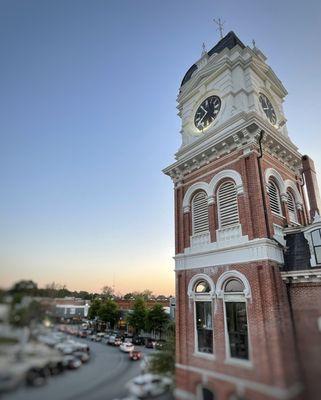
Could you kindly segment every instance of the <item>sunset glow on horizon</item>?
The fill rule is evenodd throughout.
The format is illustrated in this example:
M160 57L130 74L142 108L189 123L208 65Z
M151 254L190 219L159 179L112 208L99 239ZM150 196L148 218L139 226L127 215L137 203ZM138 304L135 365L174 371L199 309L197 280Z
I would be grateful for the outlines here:
M148 289L155 294L174 295L174 212L173 183L161 170L175 161L174 154L181 146L180 119L177 115L176 98L182 78L191 65L199 59L204 41L208 50L220 40L213 18L226 19L226 33L232 29L246 45L250 45L254 36L258 48L268 56L268 62L289 92L284 104L289 135L300 151L314 159L317 171L321 174L319 106L321 55L320 43L310 39L320 37L319 4L316 0L303 9L294 3L272 1L265 5L249 1L234 4L204 0L193 2L178 0L174 2L129 1L115 2L78 0L66 2L5 0L0 7L1 25L0 46L2 50L1 75L2 96L0 102L2 128L0 167L1 192L0 203L0 287L7 288L20 279L31 279L41 287L53 282L66 285L68 289L99 292L104 285L115 286L115 292L123 294ZM304 29L297 30L303 18L309 22ZM298 105L304 99L304 113ZM298 63L298 49L303 52ZM236 6L237 12L230 12Z

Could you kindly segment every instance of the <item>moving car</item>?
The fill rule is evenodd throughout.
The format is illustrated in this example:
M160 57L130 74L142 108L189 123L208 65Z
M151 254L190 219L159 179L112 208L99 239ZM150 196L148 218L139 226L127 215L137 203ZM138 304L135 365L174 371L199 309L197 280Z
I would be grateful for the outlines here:
M131 352L134 350L134 345L132 343L128 342L125 342L119 345L121 346L119 347L121 351L130 353Z
M166 392L170 388L172 384L172 380L170 378L158 375L147 373L149 374L140 375L129 381L126 386L131 394L140 398L152 397L157 396Z
M140 351L134 350L130 352L129 355L130 360L137 361L141 359L141 355L142 356Z

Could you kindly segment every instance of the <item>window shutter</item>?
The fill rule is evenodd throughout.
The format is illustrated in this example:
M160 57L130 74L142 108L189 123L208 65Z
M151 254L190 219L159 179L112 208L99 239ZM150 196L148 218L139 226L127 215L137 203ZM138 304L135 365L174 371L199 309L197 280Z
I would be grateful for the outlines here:
M200 191L193 197L192 202L192 210L193 230L193 234L195 234L208 231L209 229L208 209L207 196L204 191Z
M237 194L234 182L226 182L221 185L218 191L218 207L220 227L221 228L239 223L239 219L237 199Z
M287 191L288 203L288 208L290 221L298 223L296 222L298 222L296 209L294 197L293 197L292 193L288 192Z
M281 208L280 197L279 190L275 183L272 181L270 181L269 184L269 191L270 207L272 211L273 212L277 214L282 215Z

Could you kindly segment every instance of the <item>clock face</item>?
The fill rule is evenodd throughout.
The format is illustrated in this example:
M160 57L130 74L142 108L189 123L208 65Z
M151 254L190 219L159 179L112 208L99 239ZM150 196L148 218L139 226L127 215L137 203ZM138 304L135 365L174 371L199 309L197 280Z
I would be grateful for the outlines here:
M276 124L277 119L275 111L270 101L264 94L260 93L259 98L262 108L270 122L274 125Z
M215 119L220 110L221 106L221 101L219 97L217 96L210 96L201 103L196 112L194 119L194 123L197 129L201 131L209 126Z

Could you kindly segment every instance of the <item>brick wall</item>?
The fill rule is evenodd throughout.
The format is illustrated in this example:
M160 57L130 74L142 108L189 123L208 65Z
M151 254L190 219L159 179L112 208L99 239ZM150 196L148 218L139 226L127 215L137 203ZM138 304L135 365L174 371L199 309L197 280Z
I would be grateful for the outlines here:
M236 377L241 380L259 383L270 387L289 388L300 382L298 365L295 353L295 346L285 284L281 280L278 265L266 262L262 263L251 263L239 265L219 266L181 271L177 272L177 363L208 371L212 371L223 376ZM187 292L188 283L193 276L198 273L205 273L211 277L215 284L222 273L232 268L244 274L250 283L252 295L247 301L247 310L249 327L251 367L227 364L224 319L224 303L222 299L213 300L214 348L215 360L210 360L194 355L194 313L193 300L188 297ZM196 383L200 383L204 377L200 374L183 371L177 368L177 387L195 393ZM236 390L236 385L222 378L220 385L222 392L230 393ZM222 394L221 400L229 397ZM253 399L269 397L252 397Z
M293 318L301 368L301 373L306 383L307 390L306 394L306 398L312 400L316 400L320 399L321 389L321 333L318 326L318 320L321 316L321 283L293 283L289 285L289 293L291 301L293 313Z

